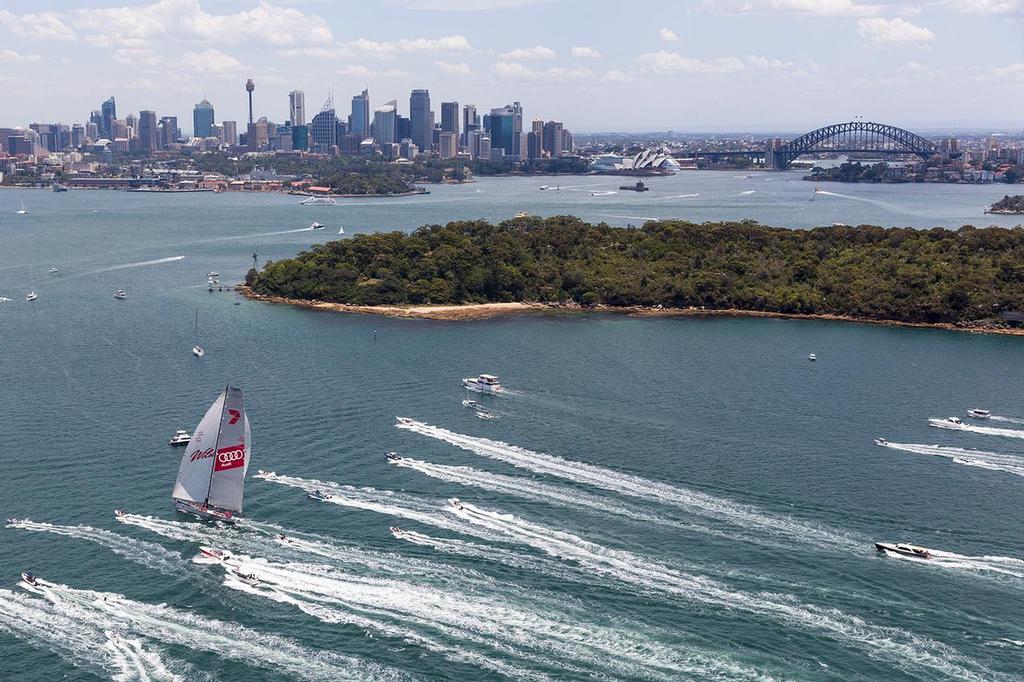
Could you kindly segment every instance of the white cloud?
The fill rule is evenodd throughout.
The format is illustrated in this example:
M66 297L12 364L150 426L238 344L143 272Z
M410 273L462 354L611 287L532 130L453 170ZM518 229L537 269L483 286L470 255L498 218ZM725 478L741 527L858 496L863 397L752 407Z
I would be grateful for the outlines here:
M397 69L393 69L382 71L375 71L363 65L347 65L336 72L340 75L354 77L362 79L384 78L393 79L406 78L408 74Z
M76 36L74 30L64 22L58 13L50 11L17 15L5 10L0 10L0 25L4 25L16 36L29 39L48 40L74 40Z
M38 62L41 60L41 56L36 54L22 54L10 49L0 50L0 63L14 64L34 62Z
M552 59L556 57L556 53L550 48L540 45L532 47L515 49L500 55L502 59L512 60L531 59Z
M620 70L608 70L604 75L604 80L612 82L629 82L633 80L631 75Z
M180 70L191 74L202 75L230 75L241 74L245 69L237 59L219 50L211 48L202 52L196 52L190 51L183 54L175 61L175 67Z
M470 76L474 74L470 66L466 62L452 63L438 60L435 61L435 65L439 71L448 75L457 76Z
M539 80L558 81L577 80L591 78L595 74L589 69L554 67L543 69L535 69L516 62L496 62L490 66L491 73L502 80L517 81Z
M949 0L948 4L952 9L963 12L987 15L1003 15L1024 14L1024 1L1020 0Z
M874 16L885 10L885 2L878 3L862 2L855 0L702 0L701 7L707 10L724 13L772 13L799 14L815 16Z
M571 56L578 58L600 58L601 55L599 51L589 46L578 46L571 48Z
M401 54L422 53L462 53L471 51L472 47L466 36L455 35L432 39L403 39L396 41L373 41L363 38L352 41L338 43L328 47L296 48L280 50L281 56L332 59L359 56L371 56L384 58L393 57Z
M667 42L678 42L679 38L677 34L672 30L667 28L661 28L659 31L659 35L662 41Z
M506 9L513 9L538 4L541 0L407 0L404 4L405 8L415 10L448 11L486 11Z
M120 48L115 50L112 57L113 61L119 64L131 66L154 66L160 63L160 58L155 51L148 48Z
M793 62L757 56L736 57L730 56L707 60L701 60L682 56L677 52L659 51L640 55L635 60L638 72L659 75L694 74L729 74L749 71L794 70L798 67Z
M870 46L879 47L917 45L927 44L935 40L935 35L931 30L916 25L898 17L890 20L880 18L858 19L857 26L859 34Z

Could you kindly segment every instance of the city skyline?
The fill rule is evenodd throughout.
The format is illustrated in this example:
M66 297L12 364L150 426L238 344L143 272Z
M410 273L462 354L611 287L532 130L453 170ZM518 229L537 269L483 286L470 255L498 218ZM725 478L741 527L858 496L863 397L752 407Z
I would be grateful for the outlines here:
M610 2L587 3L547 0L396 0L377 6L335 8L328 3L222 2L218 0L156 0L118 9L110 0L54 0L41 10L25 0L10 0L0 12L0 84L9 95L0 125L84 121L101 100L114 94L121 115L150 109L189 121L192 108L207 92L220 120L248 121L245 94L239 83L250 77L257 81L255 115L282 122L289 118L289 92L305 91L307 122L333 90L339 103L366 88L375 94L370 109L420 88L429 90L438 121L441 101L473 102L482 113L516 100L532 115L572 122L576 131L792 131L861 116L914 128L1020 128L1024 114L1024 47L1018 37L1024 22L1024 2L976 0L868 3L851 0L706 0L684 3L656 2L633 14ZM971 107L949 106L960 99L979 103Z

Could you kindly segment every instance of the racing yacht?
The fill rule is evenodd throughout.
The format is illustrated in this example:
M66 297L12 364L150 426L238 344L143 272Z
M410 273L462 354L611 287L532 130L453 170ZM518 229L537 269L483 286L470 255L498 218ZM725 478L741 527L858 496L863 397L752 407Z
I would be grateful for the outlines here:
M991 416L991 412L988 410L977 408L972 408L967 411L967 416L978 419L989 419Z
M881 542L875 542L876 549L881 552L891 552L905 556L922 559L932 559L933 557L930 551L926 548L903 543L894 544Z
M462 384L466 389L484 393L499 393L503 390L500 384L497 376L486 374L481 374L477 377L463 378Z
M228 385L212 404L196 428L182 457L172 496L176 510L200 519L234 523L242 508L244 481L251 454L251 435L249 421L245 413L242 390Z
M168 442L168 444L172 446L187 445L191 439L191 435L185 430L178 429Z
M929 425L934 427L947 429L960 430L966 430L966 425L958 417L952 416L944 419L934 418L929 419Z

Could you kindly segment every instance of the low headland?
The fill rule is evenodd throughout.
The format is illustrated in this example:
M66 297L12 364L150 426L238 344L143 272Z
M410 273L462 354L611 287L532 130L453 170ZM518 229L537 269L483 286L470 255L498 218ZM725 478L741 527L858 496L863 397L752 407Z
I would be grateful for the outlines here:
M803 231L768 227L752 222L694 224L683 221L650 222L638 229L589 224L569 215L549 218L519 218L496 224L473 220L422 227L415 231L366 234L322 245L248 273L245 292L250 298L317 309L446 320L464 320L533 312L614 312L650 316L751 316L824 319L1024 335L1014 324L1024 319L1024 236L1020 229L962 227L958 230L834 226Z
M1015 196L1004 195L1004 198L994 203L986 212L992 214L1024 215L1024 195L1013 195Z

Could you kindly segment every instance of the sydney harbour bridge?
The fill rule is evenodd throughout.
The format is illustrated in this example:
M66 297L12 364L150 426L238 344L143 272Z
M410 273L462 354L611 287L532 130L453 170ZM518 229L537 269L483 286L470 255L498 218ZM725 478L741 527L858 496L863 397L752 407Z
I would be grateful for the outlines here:
M814 130L787 142L771 140L763 150L747 150L696 152L695 157L712 158L726 158L732 156L747 156L758 160L763 159L767 169L785 170L792 161L803 154L826 153L856 153L867 152L873 154L898 155L915 155L926 159L940 153L939 147L932 142L912 132L887 124L865 121L855 121L828 125Z

